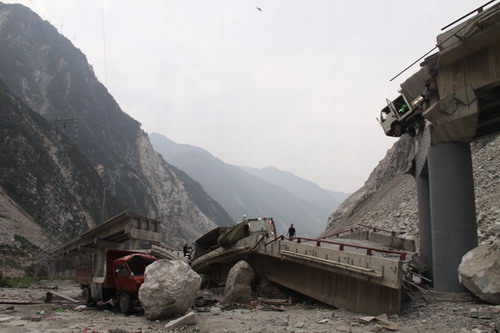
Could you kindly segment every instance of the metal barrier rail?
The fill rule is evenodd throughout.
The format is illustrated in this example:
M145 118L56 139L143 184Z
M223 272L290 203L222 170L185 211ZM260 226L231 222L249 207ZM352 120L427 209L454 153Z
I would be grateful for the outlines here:
M330 237L337 237L342 234L345 233L353 233L354 231L354 229L353 228L349 228L351 229L347 229L336 233L331 234L321 237L321 239L327 238Z
M397 232L389 230L380 228L367 225L363 224L358 224L358 226L364 227L370 229L372 229L375 233L376 231L380 231L384 232L389 233L393 236L395 236Z
M388 233L394 236L396 235L395 231L393 231L376 227L363 224L357 224L357 226L359 226L370 229L375 232L378 231L380 231ZM321 239L327 238L330 237L337 237L342 234L347 233L352 233L356 230L354 228L350 228L350 229L343 230L338 232L321 237Z
M266 246L278 240L284 240L285 238L285 236L283 235L279 236L276 237L272 240L264 244L265 247L268 247Z
M267 233L263 235L262 236L250 250L249 250L245 259L246 261L248 258L248 257L252 251L254 251L264 239L269 238L269 234Z
M316 242L316 246L321 247L321 243L331 244L339 246L339 251L344 251L344 247L351 247L361 249L366 249L366 255L373 256L373 252L386 253L390 254L399 255L399 259L403 262L406 258L406 252L390 250L376 248L360 245L347 244L339 242L321 239L314 239L302 237L294 237L292 238L288 238L290 241L297 240L297 243L301 243L302 240L307 241ZM286 236L280 235L282 236L277 237L269 242L265 243L265 247L266 246L278 240L284 240Z

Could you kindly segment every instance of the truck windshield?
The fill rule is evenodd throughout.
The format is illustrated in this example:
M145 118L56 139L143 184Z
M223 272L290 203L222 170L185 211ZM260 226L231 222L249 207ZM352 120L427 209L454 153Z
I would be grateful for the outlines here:
M144 275L145 270L147 266L153 262L155 260L153 260L139 256L135 256L127 263L132 273L136 276L140 275Z
M271 234L271 236L274 236L273 229L274 231L273 224L271 218L259 218L257 219L250 219L248 224L250 233L258 233L267 232Z

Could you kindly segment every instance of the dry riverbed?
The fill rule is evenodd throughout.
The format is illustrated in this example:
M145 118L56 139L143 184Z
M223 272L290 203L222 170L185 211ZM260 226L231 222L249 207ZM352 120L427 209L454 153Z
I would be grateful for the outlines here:
M398 315L383 316L375 318L337 309L293 295L291 304L270 304L256 300L247 306L220 307L216 304L195 310L197 324L173 329L177 332L235 333L240 332L354 332L436 332L440 333L457 332L461 333L500 332L500 306L494 306L473 300L462 302L436 302L416 295L413 301L405 303L402 313ZM40 302L33 304L5 304L5 300L9 299L19 301L36 298L44 298L48 289L79 300L80 290L76 284L70 281L48 281L30 289L20 289L6 288L0 289L0 333L57 332L102 333L127 333L168 332L165 326L170 321L148 321L141 312L126 316L107 305L94 308L87 308L77 303L63 302L54 299L51 303Z

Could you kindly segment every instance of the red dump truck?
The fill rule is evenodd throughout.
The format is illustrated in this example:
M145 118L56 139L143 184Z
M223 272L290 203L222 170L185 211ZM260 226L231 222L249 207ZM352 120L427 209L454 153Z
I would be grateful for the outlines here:
M107 301L111 300L116 304L117 303L121 312L126 313L130 313L138 301L138 292L140 287L144 281L144 273L147 266L157 260L157 258L140 252L115 249L106 249L102 252L93 256L93 266L80 267L75 270L75 281L81 284L83 298L86 305L90 306L94 305L98 300Z

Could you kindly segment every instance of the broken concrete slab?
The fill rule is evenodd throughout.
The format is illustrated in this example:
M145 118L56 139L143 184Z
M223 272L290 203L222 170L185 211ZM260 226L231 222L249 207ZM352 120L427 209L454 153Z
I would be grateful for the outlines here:
M10 316L8 317L0 317L0 323L7 322L16 318L17 317Z
M189 313L177 319L171 321L164 326L167 331L176 329L177 328L183 326L195 325L197 323L197 319L195 313L193 312L189 312Z
M273 305L285 305L285 304L289 305L291 304L291 300L289 299L272 299L262 298L258 298L258 301L262 303Z
M18 295L12 296L7 295L3 296L0 296L0 304L33 304L42 303L43 297L38 297L34 298L32 297L16 296Z
M376 327L378 327L393 331L397 331L399 328L398 324L393 322L389 321L387 315L385 314L381 314L383 315L375 316L366 316L358 317L359 321L366 324L372 322L377 322L375 326Z
M45 303L50 303L54 301L65 301L73 303L80 303L80 301L70 297L54 291L47 291L44 299Z

